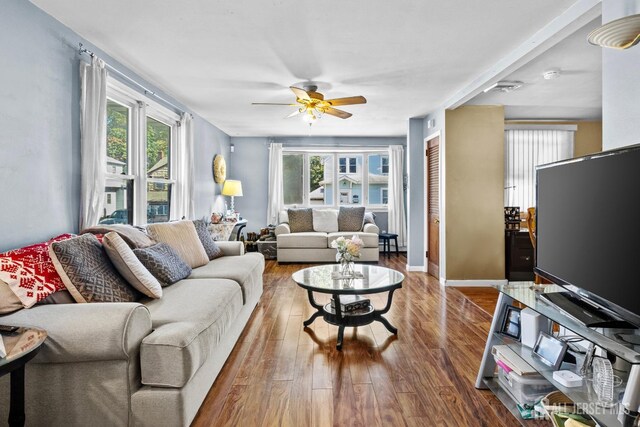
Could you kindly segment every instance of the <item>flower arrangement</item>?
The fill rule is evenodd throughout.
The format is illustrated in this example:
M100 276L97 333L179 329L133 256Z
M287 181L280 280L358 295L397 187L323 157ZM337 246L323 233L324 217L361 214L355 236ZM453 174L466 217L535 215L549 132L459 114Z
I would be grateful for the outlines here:
M331 247L337 249L336 262L341 264L342 274L348 274L353 272L353 262L361 256L361 249L364 245L363 241L358 236L354 235L351 239L346 239L343 237L338 238L331 243Z

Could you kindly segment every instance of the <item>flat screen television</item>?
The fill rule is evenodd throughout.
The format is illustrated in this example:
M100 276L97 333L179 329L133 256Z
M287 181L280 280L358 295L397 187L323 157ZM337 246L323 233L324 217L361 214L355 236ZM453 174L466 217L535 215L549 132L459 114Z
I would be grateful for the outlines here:
M640 145L639 145L537 167L536 256L535 272L612 312L633 325L640 326Z

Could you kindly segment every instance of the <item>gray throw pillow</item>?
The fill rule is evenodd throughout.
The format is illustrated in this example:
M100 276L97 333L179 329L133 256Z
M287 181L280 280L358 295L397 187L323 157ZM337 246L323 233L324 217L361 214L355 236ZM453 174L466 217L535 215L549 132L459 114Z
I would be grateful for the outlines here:
M376 216L375 213L371 212L365 212L363 223L363 226L367 224L371 224L376 225L375 220Z
M166 243L160 243L147 248L134 249L133 251L140 261L161 284L164 287L171 285L189 276L192 271L191 267L183 260L182 260L174 249Z
M110 260L98 239L93 234L85 234L78 237L52 243L49 250L54 265L67 289L78 303L97 302L129 302L136 301L140 298L140 294L128 284L116 269Z
M146 232L134 226L125 224L112 224L110 225L98 225L84 229L80 234L106 234L110 232L117 232L123 240L127 243L131 249L148 247L156 243L153 239L146 234Z
M220 247L216 244L208 230L206 222L203 219L193 221L198 236L204 248L206 253L210 260L218 258L224 255Z
M287 211L291 233L302 232L313 232L313 214L311 208L300 208L296 209L289 209Z
M362 230L364 218L365 211L365 207L340 207L338 218L338 224L340 232L357 232Z

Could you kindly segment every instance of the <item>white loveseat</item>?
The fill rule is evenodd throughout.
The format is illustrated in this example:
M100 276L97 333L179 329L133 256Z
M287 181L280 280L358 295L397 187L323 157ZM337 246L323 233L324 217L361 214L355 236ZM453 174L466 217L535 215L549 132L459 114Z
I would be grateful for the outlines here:
M287 210L280 212L279 223L274 231L277 237L277 256L278 262L336 262L336 249L331 248L331 243L339 237L352 238L355 234L364 242L359 262L377 262L379 258L379 227L373 223L365 223L360 231L344 231L326 232L320 231L292 232L288 220Z

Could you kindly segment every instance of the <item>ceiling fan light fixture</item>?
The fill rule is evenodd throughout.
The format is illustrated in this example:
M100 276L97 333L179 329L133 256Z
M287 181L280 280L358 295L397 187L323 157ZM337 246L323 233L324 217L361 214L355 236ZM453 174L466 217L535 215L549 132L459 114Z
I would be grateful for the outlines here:
M640 14L635 14L611 21L594 30L589 34L587 39L590 44L603 47L623 50L632 47L640 42Z
M506 93L511 92L518 89L522 87L524 83L520 81L499 81L494 84L486 88L483 92L486 93L490 91L497 91Z

